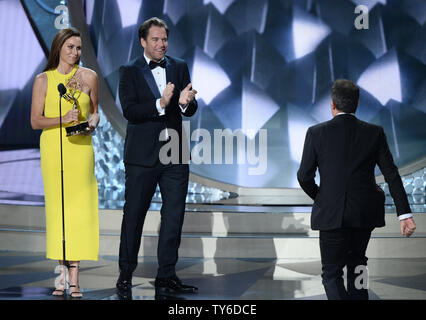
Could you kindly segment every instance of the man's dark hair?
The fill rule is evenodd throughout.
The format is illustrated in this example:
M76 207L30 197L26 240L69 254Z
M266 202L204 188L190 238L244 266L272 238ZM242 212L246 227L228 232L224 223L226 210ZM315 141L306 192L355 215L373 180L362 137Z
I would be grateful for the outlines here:
M149 29L153 26L161 27L165 29L166 31L167 37L169 34L169 30L166 24L163 20L156 17L152 17L144 22L139 28L138 32L139 36L139 39L144 38L142 39L147 40L147 37L149 33Z
M337 110L347 113L355 113L358 105L359 99L359 87L349 80L343 79L339 79L334 82L332 89L331 97Z

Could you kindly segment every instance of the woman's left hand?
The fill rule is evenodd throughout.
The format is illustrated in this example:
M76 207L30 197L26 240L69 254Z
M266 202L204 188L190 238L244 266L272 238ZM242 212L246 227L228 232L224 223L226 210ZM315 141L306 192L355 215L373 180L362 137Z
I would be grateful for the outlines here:
M94 113L90 115L88 122L90 127L92 131L98 126L100 119L98 113Z

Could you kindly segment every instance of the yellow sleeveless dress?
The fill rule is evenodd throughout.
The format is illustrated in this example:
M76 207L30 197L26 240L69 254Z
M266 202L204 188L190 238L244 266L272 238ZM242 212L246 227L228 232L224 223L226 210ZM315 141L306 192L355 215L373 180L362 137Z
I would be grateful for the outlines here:
M65 128L68 124L63 124L62 133L63 161L64 204L65 226L66 260L74 261L87 260L98 260L99 242L98 197L97 181L94 172L94 153L91 135L87 136L78 135L67 137ZM60 144L60 125L43 130L40 139L41 168L43 179L45 198L46 228L46 255L47 259L63 260L63 249L61 181ZM60 82L65 85L78 69L78 65L75 65L72 71L65 75L60 73L57 69L46 72L48 83L44 109L44 117L59 117L59 93L57 88ZM85 120L90 110L90 97L82 92L78 92L75 96L80 113L79 120ZM62 97L62 116L72 109L73 104Z

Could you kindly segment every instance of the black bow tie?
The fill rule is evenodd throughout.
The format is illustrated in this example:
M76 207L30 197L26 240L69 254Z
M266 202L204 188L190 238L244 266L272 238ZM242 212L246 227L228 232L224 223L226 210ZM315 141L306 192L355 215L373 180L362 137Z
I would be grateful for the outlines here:
M157 67L160 67L165 68L166 66L166 61L165 59L161 60L163 61L157 62L151 60L149 63L149 66L151 70Z

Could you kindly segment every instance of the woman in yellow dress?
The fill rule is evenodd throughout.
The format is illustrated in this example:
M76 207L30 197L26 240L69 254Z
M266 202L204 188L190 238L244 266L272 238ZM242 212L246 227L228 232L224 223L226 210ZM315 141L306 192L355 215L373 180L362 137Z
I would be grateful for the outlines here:
M99 124L98 105L98 82L96 72L79 66L81 51L81 40L79 32L73 28L60 30L53 40L46 68L43 73L36 76L33 87L31 114L31 125L33 129L43 129L40 140L41 169L43 178L45 197L46 229L46 255L48 259L58 260L61 267L60 281L55 284L56 288L52 295L63 296L68 282L70 297L82 297L78 283L78 269L81 260L97 260L99 249L98 192L96 179L94 173L94 154L91 133ZM59 109L59 97L58 86L61 82L66 86L68 96L73 96L76 101L77 109L73 110L73 100L66 97L61 98L63 170L65 233L65 264L63 260L63 241L61 174L60 126ZM90 130L87 134L67 137L65 127L88 118ZM69 273L69 280L65 278Z

